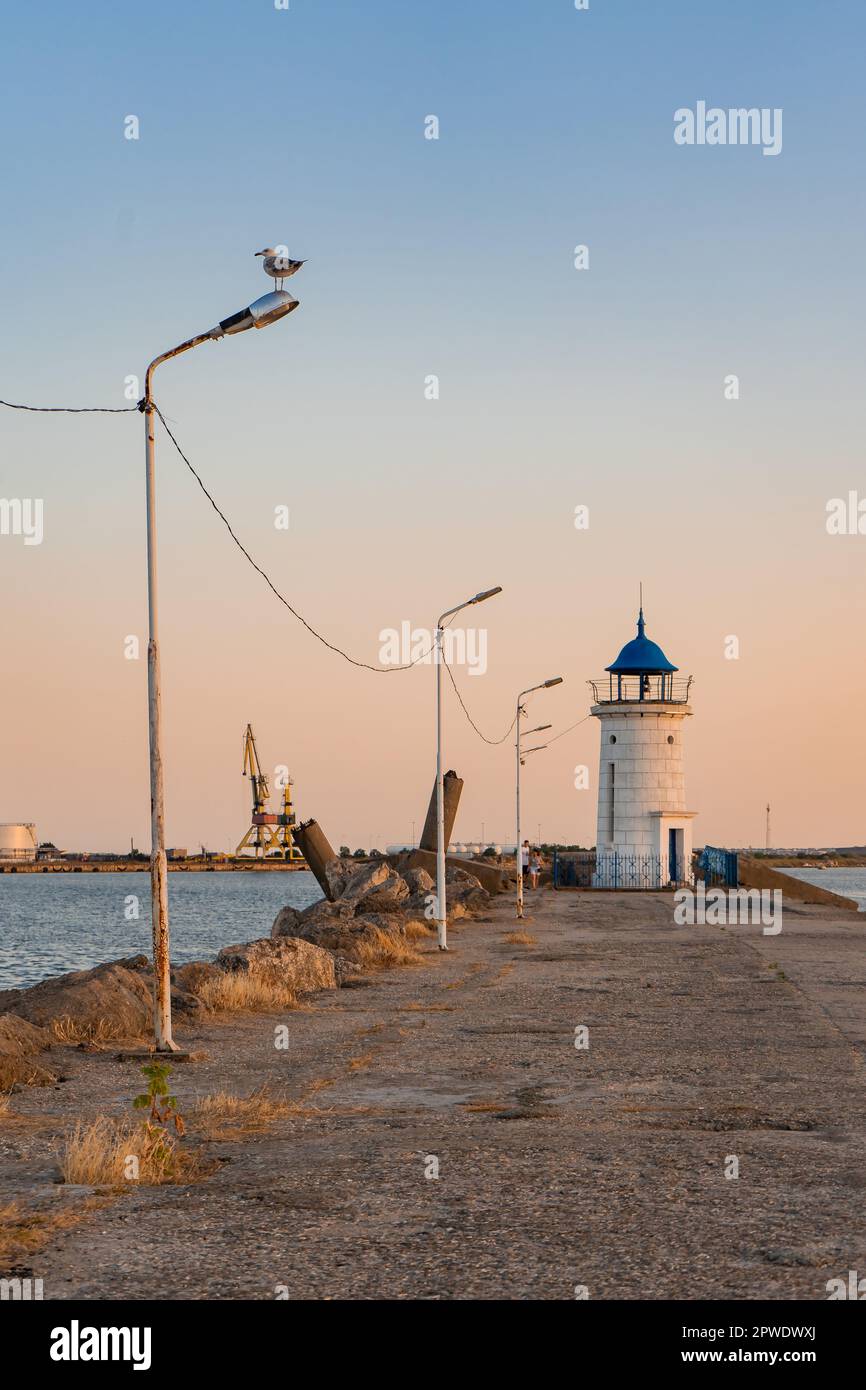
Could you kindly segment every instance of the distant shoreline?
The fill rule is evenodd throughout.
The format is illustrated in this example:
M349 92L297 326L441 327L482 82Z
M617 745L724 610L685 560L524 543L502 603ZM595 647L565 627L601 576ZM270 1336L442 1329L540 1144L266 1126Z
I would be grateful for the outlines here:
M0 874L54 874L115 872L150 873L150 859L98 861L71 858L63 861L6 863L0 864ZM290 872L309 871L305 861L297 861L240 859L215 862L203 862L199 860L169 860L167 866L168 872Z

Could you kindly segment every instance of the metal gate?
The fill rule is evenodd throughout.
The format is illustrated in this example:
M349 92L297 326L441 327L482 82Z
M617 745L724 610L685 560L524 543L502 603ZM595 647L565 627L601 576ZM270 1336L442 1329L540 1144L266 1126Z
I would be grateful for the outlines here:
M738 852L725 850L707 845L698 857L698 866L703 872L704 881L708 884L729 887L738 887Z
M587 888L621 890L652 890L667 887L669 881L663 857L657 854L622 854L615 852L598 854L593 851L555 851L553 863L553 883L555 888Z

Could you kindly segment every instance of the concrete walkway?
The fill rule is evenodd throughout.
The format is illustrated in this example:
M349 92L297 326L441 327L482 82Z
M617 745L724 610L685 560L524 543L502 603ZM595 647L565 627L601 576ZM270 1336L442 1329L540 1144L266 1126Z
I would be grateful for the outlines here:
M572 1299L579 1285L593 1298L825 1299L828 1278L866 1269L863 1057L866 1038L865 919L839 919L828 909L786 909L782 935L763 938L759 928L675 927L667 895L542 893L529 902L530 945L506 940L515 927L512 908L499 900L486 921L455 928L447 957L424 943L423 965L365 976L359 986L317 998L309 1010L210 1024L188 1042L210 1058L175 1069L182 1109L197 1095L228 1089L243 1095L264 1084L304 1106L261 1137L209 1146L222 1166L197 1186L130 1190L32 1256L32 1274L44 1280L46 1299L273 1299L279 1285L294 1299ZM54 1127L78 1113L119 1112L138 1088L133 1065L71 1052L65 1085L14 1097L17 1113L46 1114ZM48 1191L53 1165L41 1127L0 1121L0 1202ZM274 1047L274 1026L288 1024L289 1051ZM575 1049L575 1028L588 1027L589 1049Z

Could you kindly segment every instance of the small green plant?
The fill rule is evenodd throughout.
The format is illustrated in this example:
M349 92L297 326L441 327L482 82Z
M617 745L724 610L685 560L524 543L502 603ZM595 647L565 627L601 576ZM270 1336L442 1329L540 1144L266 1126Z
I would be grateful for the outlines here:
M182 1136L185 1131L184 1122L177 1109L177 1097L170 1093L169 1075L170 1069L168 1064L153 1062L141 1067L142 1074L148 1081L147 1089L132 1100L133 1108L139 1110L149 1110L149 1116L146 1124L148 1128L160 1127L166 1132L171 1124L177 1135Z

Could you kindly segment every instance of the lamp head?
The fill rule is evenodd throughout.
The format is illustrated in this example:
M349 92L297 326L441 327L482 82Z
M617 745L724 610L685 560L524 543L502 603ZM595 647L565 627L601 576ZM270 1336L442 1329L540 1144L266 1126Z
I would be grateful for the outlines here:
M253 304L220 322L217 329L213 330L213 336L219 337L238 333L254 327L262 328L291 312L298 306L299 301L284 290L271 292L257 299Z

